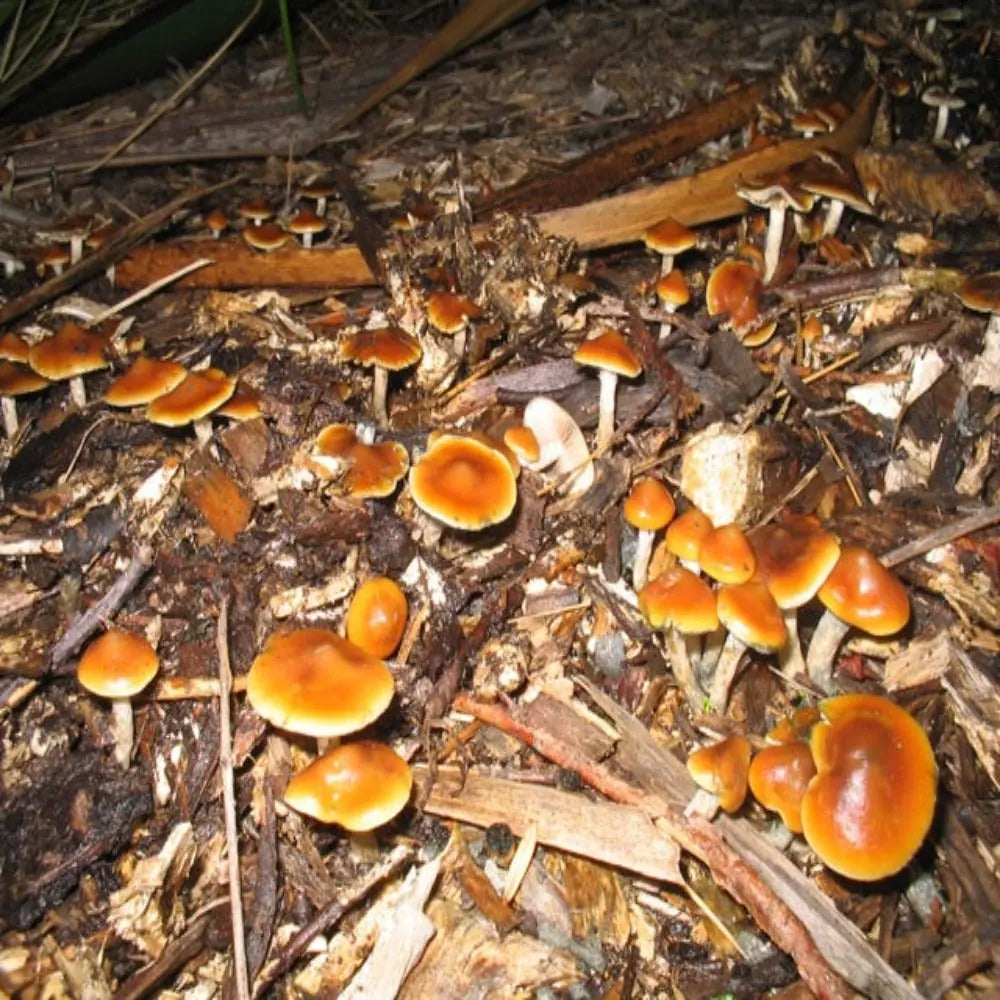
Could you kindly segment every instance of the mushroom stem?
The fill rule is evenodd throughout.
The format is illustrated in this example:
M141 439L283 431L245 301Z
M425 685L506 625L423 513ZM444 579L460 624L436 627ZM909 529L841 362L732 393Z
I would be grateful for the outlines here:
M454 336L453 344L455 356L461 361L464 357L465 353L467 337L467 326L463 326L461 330L457 332Z
M665 634L665 644L672 670L675 678L690 707L696 711L701 711L704 692L692 668L691 659L692 653L696 648L699 637L695 635L683 635L675 628L670 628Z
M327 203L327 200L325 196L321 196L317 198L316 210L316 214L321 217L324 217Z
M830 201L825 218L822 230L822 236L831 236L835 234L839 226L843 213L845 205L844 201L833 197Z
M701 654L698 663L698 675L703 682L711 678L717 665L729 633L725 627L721 625L704 637ZM693 571L698 572L697 563Z
M821 617L813 634L806 657L806 667L809 678L820 689L825 692L832 690L833 666L837 651L850 626L838 618L827 609Z
M2 399L2 412L5 431L8 438L13 438L18 429L18 419L16 409L16 402L12 397L4 396Z
M83 409L86 405L86 391L82 376L76 376L71 379L69 384L70 396L73 402L79 409Z
M662 254L661 267L660 271L661 275L666 275L672 270L675 254Z
M782 615L788 634L787 641L778 654L779 663L783 676L789 679L806 675L806 664L802 652L797 629L797 609L784 609Z
M637 593L647 583L648 570L652 551L655 532L641 529L638 531L633 563L633 588Z
M730 689L739 667L743 654L747 650L747 645L730 633L727 637L713 675L709 689L709 701L712 709L721 713L725 711Z
M210 417L194 420L193 425L197 442L200 449L205 449L208 445L212 436L212 425Z
M936 143L942 141L946 131L949 112L949 107L945 104L940 104L937 109L937 113L932 141Z
M779 261L784 229L784 223L786 210L783 204L769 208L769 221L765 244L765 268L763 278L765 284L769 284L776 272Z
M661 343L666 340L673 327L672 320L661 322L658 333L658 341ZM672 316L676 309L676 306L669 304L664 304L662 309Z
M84 236L81 234L72 234L70 244L70 262L73 266L82 259L84 242Z
M304 248L308 249L312 247L313 238L313 234L310 232L303 232L302 235L302 244Z
M123 769L128 769L131 759L134 742L134 733L133 710L129 698L111 700L111 729L114 740L114 755L116 760Z
M372 397L372 414L379 427L385 428L389 425L387 406L388 370L376 364L374 370Z
M596 434L596 448L600 450L605 448L611 442L614 432L614 422L615 400L618 375L611 371L600 369L598 373L600 389L599 394L599 407L598 424Z

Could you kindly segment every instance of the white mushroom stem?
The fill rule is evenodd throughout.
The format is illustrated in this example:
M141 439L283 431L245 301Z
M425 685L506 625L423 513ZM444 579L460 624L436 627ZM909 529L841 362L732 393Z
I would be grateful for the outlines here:
M127 769L130 765L134 740L134 733L133 710L129 698L111 700L111 729L114 740L114 757L123 769Z
M784 609L782 615L788 635L786 642L778 654L779 663L783 676L789 679L806 675L806 664L802 652L797 629L797 609Z
M835 234L839 226L843 213L845 205L844 201L833 197L830 201L825 218L822 231L822 236L831 236Z
M324 217L327 203L327 199L326 196L321 196L317 198L316 211L316 215L320 217Z
M69 388L71 398L73 402L79 409L83 409L86 405L86 392L84 382L82 376L76 376L70 379Z
M671 320L661 322L658 333L658 340L662 343L668 336L672 329L673 325ZM672 316L677 307L672 304L663 304L662 309Z
M719 712L724 712L728 701L729 692L736 675L744 653L748 647L731 633L727 637L713 675L709 689L709 701L712 709Z
M212 425L210 417L205 417L194 421L193 425L196 438L200 449L205 449L208 445L212 437Z
M682 635L674 628L670 628L665 634L665 644L672 671L680 689L692 709L696 711L701 711L704 692L694 672L691 662L699 637Z
M2 409L4 426L7 438L13 438L19 427L16 409L16 402L12 397L2 396Z
M460 360L464 358L467 338L467 323L454 336L454 355Z
M603 449L611 442L614 432L615 402L618 377L617 373L603 369L599 369L599 407L598 424L596 434L596 449Z
M937 112L933 136L934 143L942 141L946 131L949 114L949 107L943 103L937 106Z
M829 692L833 685L833 666L837 651L850 626L827 609L821 617L813 634L806 657L806 668L810 680L824 692Z
M389 423L387 409L388 369L375 364L373 376L372 405L372 414L379 427L386 428Z
M769 210L769 220L764 252L765 266L763 280L765 284L769 284L776 272L779 261L784 229L784 223L786 211L784 204L777 206L772 206Z
M663 254L661 261L661 269L660 271L661 275L666 275L672 270L675 257L675 254Z
M655 532L640 529L637 534L637 538L634 556L632 574L634 591L639 592L647 581L648 570L652 552Z
M72 234L70 242L70 259L71 265L74 265L82 259L84 242L84 236L81 234Z
M305 232L301 234L302 236L302 243L303 247L308 249L312 247L313 237L313 232Z

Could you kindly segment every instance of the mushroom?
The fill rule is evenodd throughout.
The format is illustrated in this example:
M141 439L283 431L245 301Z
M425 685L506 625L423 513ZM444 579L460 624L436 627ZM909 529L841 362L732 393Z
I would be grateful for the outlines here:
M713 579L722 584L741 584L750 580L756 568L756 558L745 533L736 524L726 524L712 529L705 534L698 549L698 560L701 570Z
M188 372L174 389L153 399L147 406L146 417L151 423L169 427L179 427L193 423L197 439L201 447L205 446L211 436L211 422L207 418L234 394L236 381L217 368L209 368L203 371Z
M407 599L400 587L390 577L378 576L364 581L357 589L349 605L346 620L347 639L369 654L382 658L390 657L398 646L405 628L408 612Z
M252 248L265 252L269 252L279 249L288 241L289 234L276 223L265 222L246 227L243 231L243 238Z
M412 785L412 776L407 763L389 747L376 741L361 740L341 745L326 753L290 779L284 793L284 801L297 811L326 823L335 823L352 832L366 832L385 824L395 817L409 801Z
M274 212L266 202L259 197L255 197L241 204L237 208L237 212L251 223L252 227L258 227L263 223L274 216Z
M228 220L225 214L220 208L216 207L204 217L205 226L210 230L214 239L218 240L223 232L228 226Z
M141 353L134 361L128 370L121 375L109 386L103 398L106 404L117 407L129 407L145 405L173 390L185 379L188 374L184 366L177 362L152 358Z
M687 759L687 770L698 786L717 797L719 805L728 813L734 813L741 807L746 798L751 751L751 745L745 736L737 735L693 751Z
M398 327L390 326L362 330L346 335L340 344L340 354L343 359L374 367L372 401L372 413L379 426L386 427L389 422L386 402L389 372L402 370L415 364L421 358L422 350L418 340Z
M709 692L709 700L713 710L725 711L730 689L745 649L750 647L762 653L773 653L779 651L788 639L787 630L779 608L765 585L755 580L740 584L724 585L719 589L717 597L717 611L720 621L729 632L713 674Z
M497 450L472 437L443 433L410 469L409 483L414 502L427 514L450 527L466 531L478 531L502 522L508 518L516 505L517 493L515 476L506 457Z
M964 307L977 311L990 313L986 334L987 338L1000 336L1000 270L967 277L963 280L957 292L958 297Z
M504 432L503 439L503 444L514 453L520 462L529 466L538 462L541 455L538 439L530 428L522 424L508 427Z
M846 633L852 626L878 637L890 636L901 630L909 622L910 608L908 593L900 580L869 551L861 546L847 546L842 549L837 563L817 593L826 609L815 629L806 657L806 665L809 677L820 690L829 691L832 685L833 665L837 650Z
M38 263L37 268L39 274L44 274L45 270L49 269L57 276L61 275L66 265L70 263L70 253L64 246L54 245L43 254Z
M700 573L699 552L704 539L713 529L712 523L707 516L696 507L690 507L675 518L666 529L665 543L668 551L679 559L680 563L694 573Z
M531 469L537 471L550 469L559 482L565 482L562 487L568 496L582 496L591 488L595 479L595 472L586 441L579 426L568 412L551 399L539 396L531 399L526 406L522 417L524 425L534 434L539 450L538 460L524 463Z
M338 737L363 729L383 714L394 696L393 676L384 662L328 629L304 628L284 633L272 634L252 664L247 679L247 698L256 712L273 725L297 733L322 739Z
M675 503L670 493L658 479L642 478L634 484L623 506L623 515L626 521L636 529L638 534L633 562L633 587L638 592L645 585L655 532L669 524L675 513Z
M159 668L159 657L145 637L120 629L110 629L87 646L78 663L77 680L88 692L111 700L112 720L116 759L123 768L129 767L134 739L133 716L130 699L144 689L152 680Z
M701 709L702 690L691 666L692 659L697 654L701 636L714 632L719 626L715 595L710 586L696 574L683 566L675 565L648 582L638 593L639 609L653 628L668 630L667 641L675 676L693 708Z
M916 853L930 828L935 809L937 769L933 751L925 731L909 713L884 697L867 694L849 694L824 700L820 706L823 719L811 729L810 749L817 770L801 802L802 833L811 848L825 865L843 876L862 881L875 881L898 873Z
M32 369L41 376L54 381L70 379L70 395L74 403L81 409L86 405L86 394L82 376L87 373L107 367L109 363L105 355L106 342L99 334L85 330L74 323L65 323L56 334L40 341L30 348L28 361Z
M596 446L599 451L609 445L614 434L616 389L619 376L637 378L643 371L642 363L629 346L621 333L615 330L608 330L583 342L574 353L573 358L577 364L597 368L600 388L598 424L596 435Z
M338 188L331 178L315 177L299 188L299 197L316 200L316 214L321 217L325 216L328 198L337 193Z
M780 608L789 634L789 640L779 653L780 664L785 677L792 677L806 671L797 632L797 609L811 601L832 571L840 556L840 545L833 535L822 530L814 518L795 516L784 518L781 522L765 525L751 531L748 538L756 559L756 577L766 585Z
M740 197L752 204L768 210L769 214L768 228L765 243L765 267L763 278L765 284L770 283L776 272L780 257L786 211L790 209L799 212L811 211L814 199L812 195L798 187L786 174L747 182L737 187L736 192Z
M311 248L314 235L321 233L326 230L327 225L325 220L308 208L303 208L287 222L287 229L295 235L301 236L303 247Z
M679 308L687 304L690 300L690 290L683 273L676 269L672 269L660 276L655 287L657 297L663 309L671 315ZM669 320L660 324L658 337L661 342L669 335L672 324Z
M41 390L50 385L49 381L23 364L7 360L0 360L0 398L5 432L8 438L13 438L19 428L15 398L22 395L27 395Z
M759 299L762 289L761 277L754 266L743 260L726 259L714 268L706 285L705 296L706 308L709 315L727 314L732 327L738 331L754 322L759 314Z
M233 393L228 400L215 410L213 414L239 422L255 419L263 415L261 403L263 398L260 392L238 379Z
M379 498L389 496L409 467L409 455L400 443L392 441L377 443L364 441L350 426L343 424L330 424L323 428L317 436L313 454L326 475L343 474L342 485L350 496L360 498Z
M838 228L845 205L863 214L872 214L874 210L862 190L852 165L829 159L824 155L823 160L815 158L804 167L798 179L799 184L804 191L821 198L827 198L830 202L820 236L832 236Z
M661 255L661 275L665 275L672 270L675 256L695 246L697 239L696 233L672 217L668 217L644 230L643 240L648 248Z
M750 790L756 800L767 809L778 813L786 827L793 833L802 834L802 820L801 811L802 801L810 781L816 773L816 768L808 745L802 739L765 747L759 751L750 762L748 780Z
M426 304L426 313L428 321L436 330L454 338L454 354L461 359L464 355L465 351L468 321L482 316L482 310L469 297L450 291L435 291L429 295Z
M925 89L921 95L921 102L931 108L936 110L936 115L932 138L933 143L941 142L944 138L950 110L957 110L965 107L965 101L957 95L935 86Z

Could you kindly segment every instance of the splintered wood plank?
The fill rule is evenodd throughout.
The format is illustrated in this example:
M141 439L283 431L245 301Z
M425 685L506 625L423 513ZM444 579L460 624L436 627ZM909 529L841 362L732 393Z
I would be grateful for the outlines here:
M214 460L201 451L196 451L186 463L183 493L198 510L215 533L226 542L232 543L248 524L252 514L252 504L243 491Z

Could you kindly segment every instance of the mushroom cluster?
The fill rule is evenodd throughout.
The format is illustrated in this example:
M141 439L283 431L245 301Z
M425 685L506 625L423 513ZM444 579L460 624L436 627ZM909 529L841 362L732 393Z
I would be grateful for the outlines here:
M289 781L283 797L289 806L324 823L335 823L352 832L365 832L387 823L404 808L411 794L412 777L407 763L391 747L370 738L339 744L340 738L366 729L386 711L394 695L394 680L383 658L394 652L402 637L408 612L406 596L392 580L380 577L366 580L356 592L347 612L347 639L327 628L305 628L271 635L252 664L247 680L247 697L256 712L277 728L319 740L322 753Z
M751 757L750 743L745 736L735 736L697 750L688 757L688 770L697 785L716 796L722 809L735 813L744 803L748 789L764 808L777 813L790 832L802 835L817 857L834 872L857 881L875 881L895 875L913 858L930 829L936 803L937 767L928 736L913 716L885 697L868 694L849 694L825 699L818 707L801 709L767 733L766 746Z
M882 638L897 633L909 622L909 599L905 587L871 552L858 546L843 547L815 518L793 515L746 533L735 524L715 526L697 508L690 508L668 525L665 537L653 561L659 571L647 584L635 575L640 609L654 628L669 630L668 639L678 675L686 680L689 698L699 698L705 685L711 707L722 712L744 653L749 648L766 655L777 654L786 677L806 673L819 690L830 691L837 649L851 627ZM797 633L797 611L817 597L825 609L803 660ZM631 495L626 502L626 519L641 529L637 562L646 558L643 522L636 517L636 503ZM701 637L721 628L726 631L724 642L708 642L700 652ZM639 497L652 490L640 483L634 494Z

